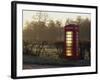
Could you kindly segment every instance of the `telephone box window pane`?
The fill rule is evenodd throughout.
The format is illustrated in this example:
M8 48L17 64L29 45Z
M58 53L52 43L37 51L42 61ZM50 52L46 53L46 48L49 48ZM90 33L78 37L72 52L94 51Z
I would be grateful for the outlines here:
M68 41L66 41L67 44L72 43L72 40Z
M71 48L67 48L66 51L66 56L72 56L72 53Z
M72 53L71 52L67 52L66 55L67 56L72 56Z
M75 33L78 35L78 32Z
M76 37L77 42L78 40L78 38Z
M72 37L72 31L67 31L66 34L67 39L68 37Z
M68 35L72 35L72 33L73 32L69 31L65 33Z
M78 35L76 35L76 38L78 38Z
M73 38L73 32L71 31L67 31L66 34L66 47L67 45L66 50L66 56L72 56L72 44L73 40L72 42Z
M73 51L69 50L66 50L66 53L71 53Z
M68 38L65 39L67 40L72 40L72 37L68 37Z
M72 38L72 35L66 35L67 38L70 37Z
M67 51L68 50L72 50L72 48L71 47L67 47L66 50Z
M72 43L69 43L65 45L69 47L72 46Z

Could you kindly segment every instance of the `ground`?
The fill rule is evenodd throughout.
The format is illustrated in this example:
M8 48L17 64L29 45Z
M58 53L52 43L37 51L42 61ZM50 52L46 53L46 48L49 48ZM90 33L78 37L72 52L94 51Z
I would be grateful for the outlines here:
M78 59L80 60L75 60L61 59L63 58L59 59L61 58L57 59L50 59L49 57L49 60L46 56L45 58L43 57L38 57L30 55L24 55L23 58L23 69L35 69L46 68L50 68L63 67L71 67L84 66L90 66L90 60L84 60Z

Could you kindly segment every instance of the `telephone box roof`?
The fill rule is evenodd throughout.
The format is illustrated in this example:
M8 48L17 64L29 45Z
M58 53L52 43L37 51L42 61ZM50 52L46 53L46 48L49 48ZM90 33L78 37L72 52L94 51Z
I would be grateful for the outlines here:
M65 27L80 27L78 25L74 24L68 24L70 25L65 25Z

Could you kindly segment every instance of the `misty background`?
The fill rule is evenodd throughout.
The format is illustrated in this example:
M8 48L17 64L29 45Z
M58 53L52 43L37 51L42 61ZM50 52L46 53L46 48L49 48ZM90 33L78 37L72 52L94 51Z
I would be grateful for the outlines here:
M82 13L84 14L72 13L65 13L55 12L51 12L35 11L23 11L23 40L26 41L32 42L33 41L44 41L51 42L64 41L64 26L70 24L74 23L78 25L79 25L79 40L82 41L90 41L90 23L91 25L90 20L90 14L86 14Z

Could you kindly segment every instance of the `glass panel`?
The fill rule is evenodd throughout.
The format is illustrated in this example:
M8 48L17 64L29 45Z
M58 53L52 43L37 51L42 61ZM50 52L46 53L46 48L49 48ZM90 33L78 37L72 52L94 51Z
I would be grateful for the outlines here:
M70 37L72 38L72 35L66 35L67 38Z
M72 48L71 47L67 47L66 50L67 51L68 50L72 50Z
M72 40L68 41L66 41L67 44L72 43Z
M75 33L78 34L78 32Z
M72 40L72 37L68 37L68 38L65 39L67 40Z
M67 31L66 34L66 47L67 45L66 50L66 56L72 56L72 44L73 40L72 42L73 38L72 39L73 34L72 36L73 32L71 31Z
M65 56L72 56L72 53L70 52L65 54L67 55Z
M78 40L77 36L76 39L77 40Z
M72 53L71 48L67 48L66 52L66 56L72 56Z
M71 44L73 43L67 43L66 46L68 46L68 47L73 45Z
M71 50L66 50L66 53L71 53Z
M72 31L68 31L67 30L66 35L72 35Z
M67 31L66 33L66 37L72 37L72 31Z
M78 35L78 34L76 34L76 38L80 37Z

